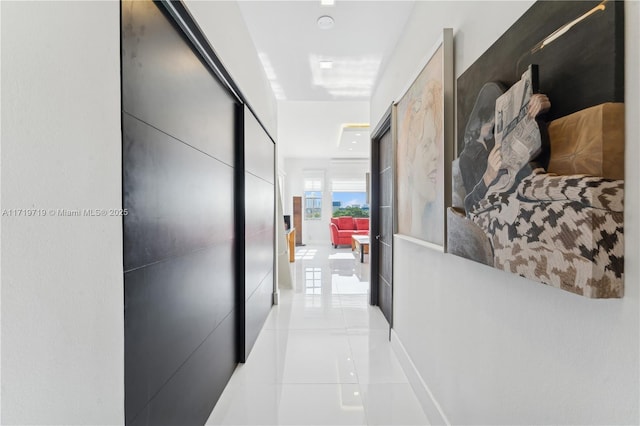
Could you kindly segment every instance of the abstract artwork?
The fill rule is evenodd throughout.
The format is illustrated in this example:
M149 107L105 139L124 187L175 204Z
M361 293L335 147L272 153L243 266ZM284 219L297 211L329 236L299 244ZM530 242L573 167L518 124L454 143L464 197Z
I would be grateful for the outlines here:
M447 119L452 117L452 88L453 84L452 69L452 29L444 29L442 38L437 44L421 70L397 104L397 213L399 234L419 240L441 249L445 246L445 215L450 193L448 184L450 171L445 165L451 156L452 146L452 129L447 126L453 122Z
M452 166L452 207L447 210L448 231L447 242L449 252L536 281L591 298L623 297L624 291L624 96L624 2L564 2L537 2L458 79L458 130L457 157Z

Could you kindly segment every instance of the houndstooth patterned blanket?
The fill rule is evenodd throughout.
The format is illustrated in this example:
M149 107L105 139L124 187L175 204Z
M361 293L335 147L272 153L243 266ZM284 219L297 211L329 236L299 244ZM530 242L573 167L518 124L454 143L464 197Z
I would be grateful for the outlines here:
M623 213L624 181L579 175L559 176L547 173L542 169L536 169L531 175L523 179L514 193L491 194L476 204L468 216L487 233L493 246L495 267L556 287L592 298L623 297L624 246L623 235Z

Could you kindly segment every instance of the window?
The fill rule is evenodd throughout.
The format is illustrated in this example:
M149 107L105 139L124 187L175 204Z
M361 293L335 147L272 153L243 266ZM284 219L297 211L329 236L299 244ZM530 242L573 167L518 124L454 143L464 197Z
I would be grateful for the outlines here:
M304 216L305 220L321 220L322 214L322 177L318 176L319 177L307 177L304 181Z
M369 217L369 206L367 202L366 184L365 180L357 179L332 179L332 213L333 217L347 216L356 217Z
M322 213L322 192L305 191L305 220L320 220Z

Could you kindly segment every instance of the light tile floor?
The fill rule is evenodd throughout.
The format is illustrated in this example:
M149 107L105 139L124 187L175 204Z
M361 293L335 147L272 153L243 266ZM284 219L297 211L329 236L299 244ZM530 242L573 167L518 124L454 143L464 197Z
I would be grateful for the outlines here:
M208 420L207 425L429 425L427 419L389 343L389 327L380 310L368 304L369 263L361 264L349 248L334 249L328 245L297 247L296 261L291 268L295 289L281 291L279 304L273 308L246 363L239 365Z

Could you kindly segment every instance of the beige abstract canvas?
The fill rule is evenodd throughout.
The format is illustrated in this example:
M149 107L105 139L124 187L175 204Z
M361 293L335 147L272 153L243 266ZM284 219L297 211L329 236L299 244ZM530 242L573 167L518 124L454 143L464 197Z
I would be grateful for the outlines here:
M445 181L444 158L444 101L443 78L443 46L440 45L408 90L397 104L397 191L398 213L398 233L432 243L440 246L444 246L444 193Z

